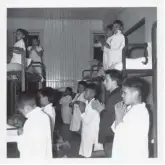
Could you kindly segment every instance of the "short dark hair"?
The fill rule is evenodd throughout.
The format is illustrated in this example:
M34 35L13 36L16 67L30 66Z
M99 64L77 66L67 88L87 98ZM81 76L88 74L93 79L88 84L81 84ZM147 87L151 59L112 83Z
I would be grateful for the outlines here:
M108 24L106 28L109 30L112 30L113 26L113 24L109 24L109 26Z
M54 89L50 87L46 87L42 89L41 88L40 92L42 95L48 97L48 101L51 103L55 102L54 101Z
M120 86L121 86L122 80L122 75L120 71L115 69L109 69L111 70L107 70L106 69L105 74L110 76L112 80L116 81L117 85Z
M86 86L88 87L86 88L91 90L95 93L94 96L96 98L98 98L99 94L99 89L98 85L97 85L94 83L90 83Z
M38 36L35 36L31 39L33 40L37 40L38 44L40 44L40 41Z
M36 106L36 95L35 95L31 93L27 93L23 92L25 93L21 93L19 99L17 103L18 108L23 108L27 105L31 106L32 107Z
M78 85L82 85L86 88L87 87L87 83L84 81L79 81Z
M67 90L72 93L73 92L71 87L66 87L66 91Z
M112 23L114 24L118 24L122 30L124 27L124 25L122 21L120 20L116 20Z
M142 101L146 101L145 100L147 97L149 93L149 83L145 80L139 77L133 76L135 77L130 77L124 80L122 86L129 87L129 88L133 88L138 91L140 96L141 96L142 100Z
M18 32L18 31L25 35L26 38L28 35L28 31L24 29L18 28L20 29L15 30Z

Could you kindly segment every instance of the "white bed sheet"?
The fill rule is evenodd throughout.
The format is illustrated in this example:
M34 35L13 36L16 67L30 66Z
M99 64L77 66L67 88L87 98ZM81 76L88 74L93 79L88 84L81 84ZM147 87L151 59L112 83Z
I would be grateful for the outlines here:
M7 124L7 136L6 141L9 142L17 142L18 141L18 137L17 130L19 129L13 126L11 126Z
M140 57L142 58L132 59L126 58L126 69L130 69L141 70L145 69L143 70L147 69L145 70L149 69L152 69L152 61L149 57L148 62L146 65L141 62L145 62L145 58L144 57ZM118 63L114 65L114 69L121 70L122 70L123 66L123 65L122 63Z

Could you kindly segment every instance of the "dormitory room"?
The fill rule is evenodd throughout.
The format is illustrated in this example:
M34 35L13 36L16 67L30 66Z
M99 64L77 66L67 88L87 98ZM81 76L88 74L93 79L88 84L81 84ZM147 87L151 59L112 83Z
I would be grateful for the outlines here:
M149 158L157 158L157 65L157 49L157 8L151 7L137 7L135 8L7 8L7 119L6 124L7 136L7 158L39 159L62 158L112 158L118 160L141 160Z

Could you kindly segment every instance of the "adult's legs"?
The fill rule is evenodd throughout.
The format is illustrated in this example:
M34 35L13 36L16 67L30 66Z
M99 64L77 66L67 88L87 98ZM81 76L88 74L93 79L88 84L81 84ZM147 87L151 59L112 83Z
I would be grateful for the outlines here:
M105 157L110 158L112 157L112 144L114 143L110 142L112 143L106 143L103 145L105 154Z

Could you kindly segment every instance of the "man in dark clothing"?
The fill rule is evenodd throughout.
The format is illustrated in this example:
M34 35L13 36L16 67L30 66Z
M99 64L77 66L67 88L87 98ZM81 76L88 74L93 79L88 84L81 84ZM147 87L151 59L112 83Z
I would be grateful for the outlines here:
M105 76L104 85L108 94L108 96L104 107L104 104L100 104L98 101L94 100L92 103L92 105L93 109L94 109L100 113L100 122L99 139L99 143L102 143L104 148L105 157L111 157L112 147L113 140L114 134L112 130L111 131L111 126L115 120L115 104L123 100L122 99L120 92L120 85L122 80L122 76L120 72L117 70L108 70L106 71L105 72Z

